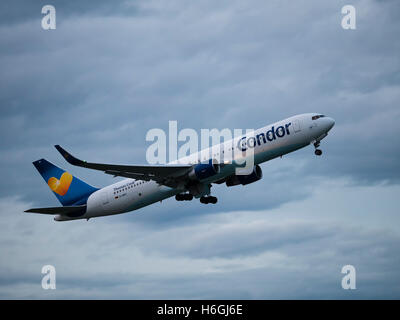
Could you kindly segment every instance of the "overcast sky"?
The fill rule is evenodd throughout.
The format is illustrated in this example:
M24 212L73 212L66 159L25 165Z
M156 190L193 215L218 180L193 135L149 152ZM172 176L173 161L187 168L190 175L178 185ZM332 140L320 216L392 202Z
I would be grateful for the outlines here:
M0 298L124 298L191 299L236 298L253 299L400 298L400 167L400 36L400 4L397 0L329 1L306 0L196 1L96 1L96 8L92 1L9 1L0 2L0 151ZM168 129L168 120L178 120L178 129L225 128L258 128L293 115L306 112L319 112L335 118L336 125L321 145L323 157L315 157L311 146L262 165L264 176L262 180L244 187L213 186L212 193L220 199L217 205L203 205L198 202L176 202L173 198L135 212L85 221L54 222L50 216L23 213L27 208L60 205L31 163L43 157L98 188L116 182L119 178L68 165L52 146L58 143L83 159L100 162L146 164L146 131L155 128ZM41 267L49 264L57 268L57 289L44 291L41 286ZM51 4L56 7L57 29L44 31L41 27L42 5ZM357 17L356 30L343 30L341 8L346 4L355 5ZM349 263L356 268L357 290L343 290L341 268Z

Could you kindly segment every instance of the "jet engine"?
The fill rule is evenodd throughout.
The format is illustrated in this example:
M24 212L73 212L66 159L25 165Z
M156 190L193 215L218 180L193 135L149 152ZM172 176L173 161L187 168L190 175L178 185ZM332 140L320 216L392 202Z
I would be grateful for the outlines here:
M251 174L247 175L233 175L229 177L226 181L226 185L229 187L241 184L246 185L257 181L261 179L263 175L262 174L262 170L259 165L255 165Z
M210 160L209 163L200 163L195 165L189 173L188 175L189 179L197 181L200 181L208 178L214 175L219 173L220 169L220 168L217 162L213 160Z

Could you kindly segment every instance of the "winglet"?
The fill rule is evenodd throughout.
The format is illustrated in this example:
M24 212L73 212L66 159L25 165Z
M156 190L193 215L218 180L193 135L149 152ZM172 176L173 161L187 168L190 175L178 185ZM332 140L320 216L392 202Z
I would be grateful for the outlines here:
M56 150L57 149L67 162L73 165L80 166L85 166L85 161L83 161L74 157L59 145L55 145Z

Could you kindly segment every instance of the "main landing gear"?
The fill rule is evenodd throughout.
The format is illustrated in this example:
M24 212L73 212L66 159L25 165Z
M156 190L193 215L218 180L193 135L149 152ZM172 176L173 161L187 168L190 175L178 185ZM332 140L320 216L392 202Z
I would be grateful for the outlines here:
M315 150L315 155L320 156L322 155L322 150L318 149L318 148L320 145L320 141L316 141L314 144Z
M208 203L216 204L218 200L216 197L212 196L203 196L200 198L200 202L204 204L210 204Z
M175 199L178 201L189 201L193 200L193 195L189 193L180 193L175 196ZM200 198L200 202L204 204L210 204L208 203L216 204L218 200L216 197L212 196L203 196Z
M177 194L175 197L176 200L179 201L191 201L193 199L193 195L189 193L185 193L183 194Z

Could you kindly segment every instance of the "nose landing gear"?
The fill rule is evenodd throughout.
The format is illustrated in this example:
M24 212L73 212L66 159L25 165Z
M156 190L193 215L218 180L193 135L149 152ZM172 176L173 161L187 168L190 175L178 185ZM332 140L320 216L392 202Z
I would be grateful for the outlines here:
M315 155L320 156L322 155L322 150L318 149L318 148L320 145L320 141L316 141L314 144L315 150Z

